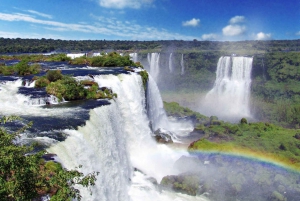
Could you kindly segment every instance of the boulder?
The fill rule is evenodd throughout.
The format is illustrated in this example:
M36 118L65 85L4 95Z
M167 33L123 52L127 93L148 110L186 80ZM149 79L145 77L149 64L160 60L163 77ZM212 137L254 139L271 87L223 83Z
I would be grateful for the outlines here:
M173 135L170 131L164 130L160 128L154 132L154 136L157 142L160 143L166 144L171 143L173 143L172 137L171 136Z

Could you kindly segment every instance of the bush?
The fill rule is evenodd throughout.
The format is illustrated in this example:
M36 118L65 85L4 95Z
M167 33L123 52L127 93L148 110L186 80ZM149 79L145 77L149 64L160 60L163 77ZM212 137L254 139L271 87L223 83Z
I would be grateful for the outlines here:
M14 68L10 66L0 66L0 74L7 75L13 75L14 73Z
M149 76L147 71L141 71L140 74L142 78L144 88L146 89L147 83L149 78L147 77Z
M39 77L35 82L35 87L37 88L41 88L46 87L49 83L50 85L50 81L45 77Z
M46 77L50 82L54 82L58 80L62 79L63 75L61 74L61 70L50 70L46 73Z
M50 83L46 88L47 93L56 96L61 102L63 98L66 100L74 100L81 99L85 98L86 91L85 91L84 87L73 78L68 76L64 76L62 79L55 82Z
M240 121L241 124L247 124L247 119L246 118L242 118Z
M23 60L21 61L17 64L13 66L15 71L17 74L22 76L27 75L36 74L40 72L41 68L42 67L38 64L35 64L29 65L27 60Z

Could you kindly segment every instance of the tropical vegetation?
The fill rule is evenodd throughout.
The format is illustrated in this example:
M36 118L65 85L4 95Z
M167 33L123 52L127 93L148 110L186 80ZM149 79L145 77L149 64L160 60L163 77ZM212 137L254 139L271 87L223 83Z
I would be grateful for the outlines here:
M81 200L80 191L75 188L75 184L86 187L95 185L96 177L98 173L94 172L86 175L77 170L68 170L62 167L59 163L52 161L47 161L43 159L43 155L47 153L44 151L35 152L35 144L27 145L18 144L18 139L23 132L32 125L32 121L25 126L14 132L8 132L4 127L0 127L0 147L1 145L0 153L0 200L13 201L28 201L40 199L42 197L49 196L53 200L70 200L74 199ZM9 117L2 117L0 124L4 126L5 123L13 121L21 121L18 117L11 116Z

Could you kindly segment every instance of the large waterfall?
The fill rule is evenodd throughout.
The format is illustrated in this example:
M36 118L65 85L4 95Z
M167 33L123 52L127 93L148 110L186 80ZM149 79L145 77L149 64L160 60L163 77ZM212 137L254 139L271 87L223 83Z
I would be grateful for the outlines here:
M251 57L241 57L235 56L231 57L227 56L224 56L219 59L216 74L216 78L213 89L209 91L205 98L205 102L203 112L207 115L215 115L224 119L231 121L235 121L243 117L251 117L249 106L250 91L251 77L251 73L253 58Z
M174 163L181 155L187 155L187 152L176 152L172 150L165 145L159 145L153 140L146 111L146 103L145 94L141 78L138 74L134 73L129 75L121 74L117 76L113 75L101 75L95 76L95 80L99 85L108 87L118 94L118 98L112 100L110 105L104 106L91 110L90 117L85 126L79 127L78 130L64 130L70 136L64 141L56 144L48 149L49 152L56 153L65 167L72 169L83 164L83 172L88 173L94 171L100 172L96 182L96 186L92 188L92 196L87 189L80 189L83 196L83 200L122 201L158 200L169 201L176 199L183 200L204 200L204 198L166 192L160 193L149 179L150 177L155 178L159 183L163 176L170 174L176 174L180 172L172 167ZM147 96L159 95L159 92L150 76L149 82L151 91ZM158 113L162 113L161 108L162 101L153 100L156 98L150 97L150 101L158 102L159 106L153 106L157 103L152 103L152 105ZM153 120L156 126L163 125L166 117L165 114L160 114L164 117ZM139 170L140 171L133 171L133 167Z
M158 81L159 71L159 65L160 53L148 53L147 57L149 66L150 68L150 73L155 81L157 82Z

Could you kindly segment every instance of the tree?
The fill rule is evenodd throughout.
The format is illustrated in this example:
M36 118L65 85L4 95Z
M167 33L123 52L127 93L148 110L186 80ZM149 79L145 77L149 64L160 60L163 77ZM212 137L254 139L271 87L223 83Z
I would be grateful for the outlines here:
M0 130L0 200L13 201L27 201L39 198L48 194L51 198L51 200L70 200L73 198L80 200L81 198L80 191L74 188L74 184L79 184L85 187L92 185L95 185L96 177L97 173L94 172L85 176L80 172L76 170L65 170L60 164L53 162L47 162L41 158L46 151L41 151L37 153L33 153L34 144L30 146L20 145L15 142L20 133L24 132L33 123L30 123L13 133L8 133L2 126ZM20 120L18 117L10 116L12 117L4 117L0 120L0 124L4 124L9 121Z

